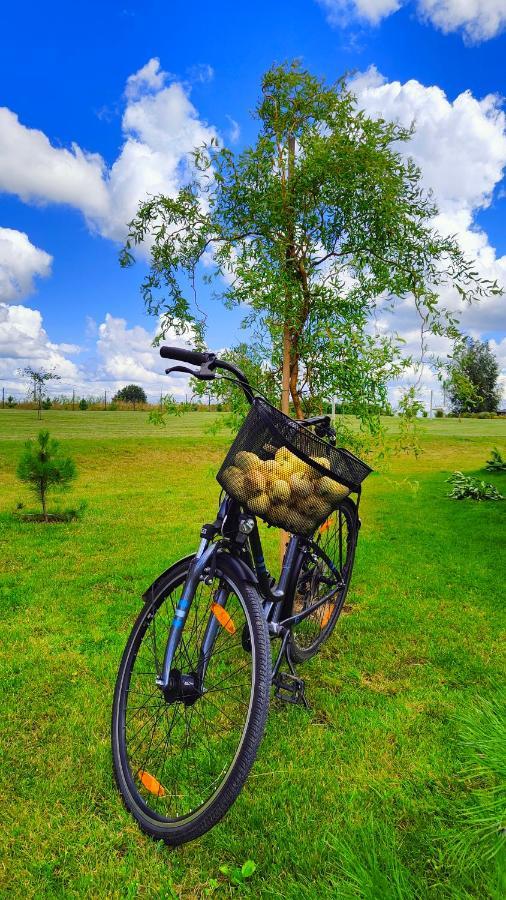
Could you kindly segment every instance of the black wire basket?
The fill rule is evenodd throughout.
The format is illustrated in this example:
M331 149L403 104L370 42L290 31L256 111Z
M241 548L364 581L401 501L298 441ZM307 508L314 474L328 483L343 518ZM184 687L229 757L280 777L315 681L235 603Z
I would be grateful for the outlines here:
M218 483L246 509L266 522L294 534L310 535L323 523L351 491L356 491L372 469L347 450L333 446L299 423L289 418L262 398L256 397L217 475Z

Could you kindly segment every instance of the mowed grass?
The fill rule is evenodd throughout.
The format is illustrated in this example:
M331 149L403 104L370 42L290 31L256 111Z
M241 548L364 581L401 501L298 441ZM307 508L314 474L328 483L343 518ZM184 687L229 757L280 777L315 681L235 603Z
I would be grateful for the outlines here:
M242 893L256 897L319 898L500 898L506 891L501 835L500 780L505 774L504 727L499 723L504 700L504 527L506 503L450 502L444 478L454 469L477 473L494 444L506 449L506 421L437 420L426 423L421 457L398 457L366 481L361 509L363 523L348 610L319 656L298 670L305 677L311 710L272 705L265 740L246 787L224 821L197 842L173 851L144 837L121 805L111 774L109 719L117 665L144 591L163 568L196 547L201 523L213 517L219 490L214 477L230 438L226 433L211 436L204 431L214 415L194 412L157 431L144 413L46 412L42 423L74 455L80 475L66 504L88 503L82 519L66 524L21 523L12 514L20 501L33 509L34 501L14 477L22 442L40 429L34 411L0 411L0 600L2 616L0 687L1 720L0 759L1 830L0 897L227 897ZM239 865L250 857L259 868L244 888L235 889L219 871L221 864ZM506 493L505 477L482 474ZM276 559L276 535L267 533L270 557Z

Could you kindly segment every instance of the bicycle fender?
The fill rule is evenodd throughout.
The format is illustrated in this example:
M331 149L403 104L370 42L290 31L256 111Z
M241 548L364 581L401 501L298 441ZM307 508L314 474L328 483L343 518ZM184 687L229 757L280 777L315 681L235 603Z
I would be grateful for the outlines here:
M258 578L252 569L241 559L226 552L222 552L218 549L216 556L216 563L219 569L223 571L223 574L232 574L235 580L243 580L253 585L258 589Z

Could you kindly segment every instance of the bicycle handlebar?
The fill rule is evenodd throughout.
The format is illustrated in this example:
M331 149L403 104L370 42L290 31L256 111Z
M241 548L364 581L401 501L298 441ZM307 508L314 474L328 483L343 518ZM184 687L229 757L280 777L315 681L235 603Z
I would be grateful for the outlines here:
M194 365L201 365L207 362L214 357L214 354L207 352L202 352L194 350L190 350L179 347L174 347L162 346L160 349L160 355L164 358L172 359L188 363Z
M162 346L159 353L163 357L202 367L199 371L186 370L182 367L175 367L165 371L178 371L185 372L203 380L212 380L215 376L214 369L221 369L231 373L243 391L249 403L253 402L254 396L252 387L244 374L237 366L219 358L212 352L203 352L177 347ZM320 436L335 437L335 433L331 426L330 416L321 415L299 421L303 426L315 428L317 434L320 427Z

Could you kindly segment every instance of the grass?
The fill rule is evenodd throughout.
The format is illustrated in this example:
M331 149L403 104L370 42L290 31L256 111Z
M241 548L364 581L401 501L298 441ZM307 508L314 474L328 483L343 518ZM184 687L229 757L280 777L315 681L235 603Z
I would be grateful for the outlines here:
M479 475L493 445L505 450L506 421L436 420L425 423L422 456L398 458L366 481L361 511L363 525L350 597L351 609L319 656L300 670L306 681L311 710L273 706L264 743L247 785L224 822L197 842L173 852L144 838L123 808L112 781L109 742L110 706L118 662L143 591L161 570L197 545L200 524L212 517L218 490L214 477L228 440L226 435L205 436L203 428L215 414L193 413L158 432L141 413L48 411L42 422L76 459L79 476L68 503L87 503L83 517L68 523L21 522L12 515L19 500L32 509L33 501L13 476L23 440L36 434L39 426L34 411L0 410L0 601L2 612L0 664L0 789L3 826L0 837L0 896L27 897L201 898L209 895L302 898L498 898L505 895L504 821L505 731L503 571L501 552L506 504L448 501L445 480L454 469ZM248 858L258 863L255 873L241 888L234 887L219 866L240 866ZM485 474L504 493L503 474ZM269 552L276 557L275 534L268 532Z

